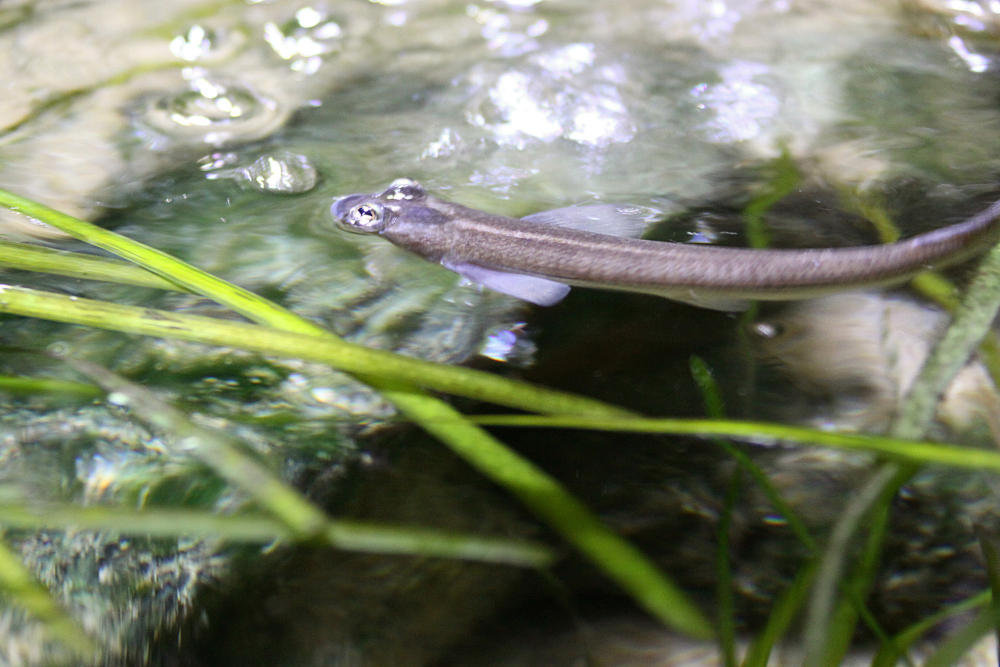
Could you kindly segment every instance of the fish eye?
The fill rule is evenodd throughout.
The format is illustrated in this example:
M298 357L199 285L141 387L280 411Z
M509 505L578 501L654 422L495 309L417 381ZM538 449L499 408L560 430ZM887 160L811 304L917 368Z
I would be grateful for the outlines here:
M350 210L344 218L344 224L355 231L362 232L376 232L380 230L382 226L382 221L385 212L380 205L373 203L359 204Z
M339 217L340 226L348 231L367 233L376 233L382 230L384 218L384 209L380 204L373 202L365 202L356 205L349 209L346 213Z

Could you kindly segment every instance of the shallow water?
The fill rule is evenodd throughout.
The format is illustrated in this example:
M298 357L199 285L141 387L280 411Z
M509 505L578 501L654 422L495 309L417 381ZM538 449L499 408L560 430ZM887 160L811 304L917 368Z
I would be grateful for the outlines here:
M380 189L399 176L415 178L436 194L496 213L519 216L549 208L601 201L653 207L668 221L655 235L737 244L745 242L741 209L788 163L801 174L796 191L771 212L771 239L778 246L871 243L875 234L845 203L847 193L883 202L905 234L959 220L995 195L1000 143L994 14L986 2L949 9L925 3L819 2L457 2L404 0L308 6L294 3L9 3L0 9L0 186L92 219L261 293L355 341L442 361L487 366L659 415L702 414L688 366L692 353L710 361L734 414L883 429L896 396L896 376L858 387L867 367L844 369L842 383L822 384L786 358L760 369L736 317L640 297L576 289L564 304L542 311L460 282L455 275L374 239L343 234L328 216L332 197ZM176 654L192 660L259 650L311 659L394 658L409 647L411 662L439 659L455 639L505 605L550 608L519 575L460 566L442 573L392 561L272 554L249 566L216 545L126 544L117 537L23 537L22 550L48 584L68 599L88 592L83 614L123 656ZM32 322L7 321L4 336L8 344L40 346L53 342L155 386L189 410L211 414L336 512L457 527L487 524L531 532L514 504L413 433L358 437L358 425L390 417L392 409L363 385L323 369L177 343L144 341ZM710 599L715 525L731 468L726 458L703 445L662 439L503 433L503 437L549 469L697 595ZM22 495L92 501L154 499L228 508L243 503L188 462L169 457L119 410L11 399L3 419L5 482ZM907 545L876 605L892 628L978 584L974 538L961 530L935 537L927 527L960 523L965 495L983 493L981 480L928 479L914 491L928 504L901 520L894 544ZM742 620L755 627L801 556L763 499L751 498L736 522ZM773 450L758 456L819 530L835 519L837 504L869 466L868 459ZM217 315L214 306L188 296L17 274L10 279L97 298ZM289 624L269 634L235 610L264 601L291 618L317 616L336 626L327 636ZM578 562L559 570L588 614L600 615L609 590ZM169 582L171 594L150 602L130 592L150 581ZM97 587L103 560L115 562L118 588ZM200 600L196 582L225 581L218 596ZM83 563L73 577L40 564L63 560ZM37 373L37 361L19 357L5 372ZM218 628L229 617L264 646ZM184 626L198 641L152 640ZM336 602L345 596L360 619L344 622ZM952 489L946 509L931 512L941 485ZM9 646L30 644L19 616ZM12 235L42 233L8 216ZM447 611L448 629L426 610L436 604ZM923 575L944 571L932 587ZM473 606L459 592L483 597Z

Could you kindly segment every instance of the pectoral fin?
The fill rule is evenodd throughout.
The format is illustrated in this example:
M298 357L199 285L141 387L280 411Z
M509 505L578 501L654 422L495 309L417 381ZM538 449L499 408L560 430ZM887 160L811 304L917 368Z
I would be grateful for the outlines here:
M647 207L606 204L592 204L590 205L573 206L545 211L525 216L522 220L541 224L545 224L622 237L639 238L650 224L662 217L662 212Z
M569 285L543 278L491 269L468 263L457 263L442 260L442 265L469 280L493 290L539 305L546 306L552 305L562 300L570 290Z

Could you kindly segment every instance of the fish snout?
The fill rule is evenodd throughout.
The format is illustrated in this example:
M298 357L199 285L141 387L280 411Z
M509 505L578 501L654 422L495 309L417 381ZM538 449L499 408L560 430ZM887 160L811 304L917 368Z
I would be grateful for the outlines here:
M350 211L356 206L364 201L369 195L358 193L356 194L351 194L335 199L330 208L332 216L339 221L345 219Z

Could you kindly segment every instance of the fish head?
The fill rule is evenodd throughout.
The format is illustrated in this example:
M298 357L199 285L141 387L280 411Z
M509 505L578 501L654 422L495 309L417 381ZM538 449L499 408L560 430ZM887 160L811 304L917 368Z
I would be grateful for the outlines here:
M401 212L403 203L414 203L426 199L426 192L421 185L412 179L401 178L395 180L381 193L366 194L362 193L343 196L335 200L330 208L331 213L340 228L351 232L369 234L383 232Z

